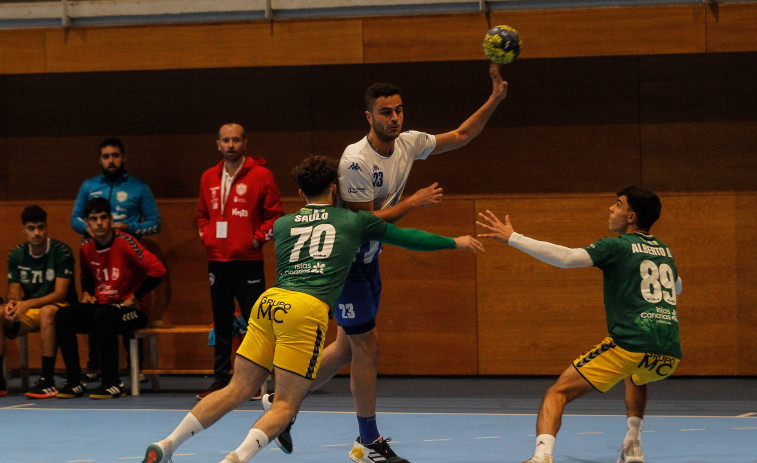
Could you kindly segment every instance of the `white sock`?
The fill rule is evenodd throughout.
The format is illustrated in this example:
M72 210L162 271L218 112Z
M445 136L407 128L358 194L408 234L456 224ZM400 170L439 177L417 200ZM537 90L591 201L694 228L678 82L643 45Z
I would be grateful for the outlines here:
M240 446L235 451L241 463L248 463L250 459L269 443L268 437L262 430L252 427L247 436Z
M552 455L555 442L555 436L547 434L542 434L537 436L536 441L536 446L534 454L535 457L539 457L545 455Z
M636 440L640 441L641 435L641 430L643 422L642 418L636 417L628 417L627 422L628 430L623 443L627 443L630 441Z
M170 450L171 454L184 442L191 437L200 432L204 429L195 416L190 411L171 434L166 439L174 446Z

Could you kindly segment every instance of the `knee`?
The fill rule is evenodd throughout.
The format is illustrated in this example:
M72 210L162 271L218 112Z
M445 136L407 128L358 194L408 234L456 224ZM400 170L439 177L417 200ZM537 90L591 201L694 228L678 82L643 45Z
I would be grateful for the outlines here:
M353 358L360 363L373 364L377 364L380 357L380 346L377 337L369 335L370 336L362 336L354 339L351 343Z
M54 305L43 306L40 310L40 323L41 327L53 327L55 323L56 318L56 314L58 311L58 306Z

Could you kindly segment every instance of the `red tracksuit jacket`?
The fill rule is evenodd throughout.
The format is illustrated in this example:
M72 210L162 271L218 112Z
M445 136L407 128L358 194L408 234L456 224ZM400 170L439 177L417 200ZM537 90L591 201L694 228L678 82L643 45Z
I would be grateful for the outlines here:
M166 275L166 269L163 263L152 253L146 249L132 236L114 229L115 234L112 244L106 249L97 249L96 240L90 237L84 240L80 252L80 260L82 288L94 286L94 295L100 304L120 303L129 298L141 285L146 276L162 278ZM139 308L146 312L148 308L147 297L139 299Z
M274 181L272 172L264 167L265 159L255 156L247 156L243 166L233 180L223 213L221 205L221 184L224 165L224 161L204 172L201 179L197 218L200 236L206 249L207 256L209 261L263 260L262 245L272 238L272 229L274 221L284 215L279 191ZM227 238L216 238L217 222L227 221ZM258 248L254 247L253 239L259 243Z

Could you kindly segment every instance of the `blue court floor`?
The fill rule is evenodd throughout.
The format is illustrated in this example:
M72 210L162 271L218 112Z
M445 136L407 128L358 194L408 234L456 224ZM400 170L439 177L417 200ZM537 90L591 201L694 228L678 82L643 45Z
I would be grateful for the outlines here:
M535 417L541 396L555 378L381 378L378 425L385 437L392 437L392 448L412 462L521 462L533 452ZM52 399L35 401L25 398L19 391L0 399L0 463L140 462L146 445L167 435L196 402L192 393L210 381L205 378L165 378L160 392L152 392L147 387L142 396L100 401L85 398L68 400ZM647 462L694 463L734 462L757 463L757 378L673 378L651 386L642 440ZM272 443L251 461L273 462L350 462L347 454L357 433L347 378L337 378L320 391L307 398L292 432L295 444L294 454L285 455ZM615 462L626 429L621 387L606 394L591 394L569 405L555 447L555 462ZM251 401L183 444L174 456L174 463L218 462L243 439L252 423L261 415L259 402Z

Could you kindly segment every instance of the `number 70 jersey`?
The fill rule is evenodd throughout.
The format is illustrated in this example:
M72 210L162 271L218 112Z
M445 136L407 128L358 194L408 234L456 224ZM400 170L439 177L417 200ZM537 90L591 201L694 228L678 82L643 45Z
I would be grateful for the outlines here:
M604 300L608 332L620 347L633 352L654 353L681 358L677 304L675 285L678 275L672 252L664 243L652 236L636 233L631 233L612 238L602 239L585 248L591 257L594 265L602 270L604 275Z
M362 241L379 239L385 235L388 224L369 212L363 211L355 212L330 205L308 205L296 213L283 216L274 223L273 229L277 267L277 280L274 286L311 295L326 303L332 311L338 297L341 293L355 254Z

